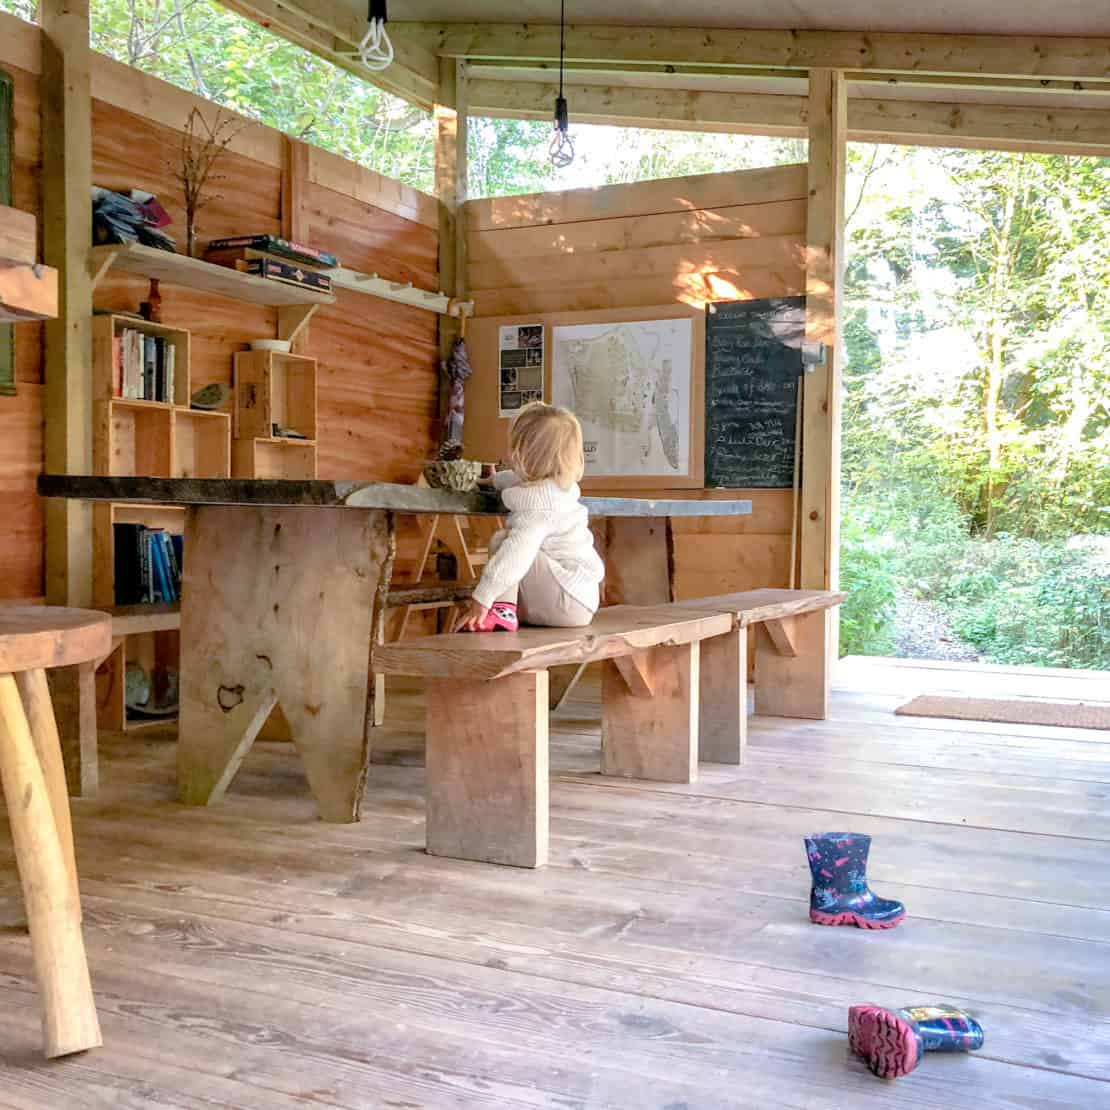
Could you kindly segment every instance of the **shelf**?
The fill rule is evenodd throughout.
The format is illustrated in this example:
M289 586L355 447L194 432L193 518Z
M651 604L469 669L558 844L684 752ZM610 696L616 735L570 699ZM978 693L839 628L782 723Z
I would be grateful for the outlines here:
M334 287L373 296L445 315L456 317L473 315L473 300L461 301L451 298L443 292L432 292L415 287L412 282L397 282L382 278L376 273L368 274L342 267L325 271L331 277Z
M94 438L94 466L98 473L110 475L144 475L158 477L172 476L171 442L173 419L173 406L151 402L117 400L94 402L95 425Z
M56 317L58 312L58 274L55 269L35 263L0 257L0 323L15 323L45 320Z
M174 477L193 478L224 477L230 473L230 414L225 412L196 410L177 408L174 413L174 439L173 462Z
M233 471L237 477L268 479L312 479L316 474L316 443L312 441L278 438L253 438L234 440Z
M266 306L281 307L332 304L335 300L334 296L292 286L183 255L136 244L110 244L91 248L89 256L89 267L94 287L109 270L121 271L172 284L182 285L212 294Z

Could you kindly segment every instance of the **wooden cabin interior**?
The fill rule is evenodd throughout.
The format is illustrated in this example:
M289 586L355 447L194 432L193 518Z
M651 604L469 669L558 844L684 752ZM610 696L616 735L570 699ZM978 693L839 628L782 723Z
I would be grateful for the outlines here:
M382 71L363 64L367 10L349 0L226 0L227 7L435 117L435 195L235 114L196 233L204 243L251 235L309 246L326 261L285 282L249 269L188 256L179 163L197 112L212 121L217 106L91 49L89 0L41 0L37 24L0 13L0 69L11 79L10 192L0 210L0 317L10 328L12 381L0 377L0 946L0 1108L562 1107L567 1108L1110 1107L1110 696L1104 672L837 657L845 144L854 141L1110 156L1110 9L1096 0L869 4L630 0L609 10L570 3L563 45L572 122L806 138L807 162L521 196L467 197L468 119L549 119L559 87L560 11L550 0L392 0L386 26L395 57ZM688 354L680 410L668 410L675 463L587 471L581 484L607 574L596 626L462 637L449 629L491 557L491 538L509 510L492 493L426 489L453 401L444 364L462 336L469 352L461 455L488 464L506 456L512 411L529 400L559 401L556 346L612 325L667 327ZM759 450L730 470L719 447L711 335L733 306L794 305L799 314L786 443L769 446L793 480L745 484ZM804 839L825 828L871 836L874 893L906 904L897 928L818 926ZM940 1003L971 1014L986 1034L975 1052L925 1052L925 1040L883 1054L848 1037L850 1006L896 1012ZM169 216L179 252L91 238L93 189L154 194ZM924 695L1082 703L1095 726L894 714ZM124 544L146 532L180 580L123 597ZM159 395L127 394L123 353L130 334L158 353ZM532 392L504 393L507 367L539 368Z

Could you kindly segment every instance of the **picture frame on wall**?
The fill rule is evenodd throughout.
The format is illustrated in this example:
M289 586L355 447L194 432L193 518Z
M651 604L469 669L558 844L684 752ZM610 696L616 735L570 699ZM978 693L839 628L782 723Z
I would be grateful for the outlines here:
M513 411L505 406L505 395L521 379L510 376L516 367L502 366L506 353L519 361L521 348L542 358L543 400L577 410L583 426L588 461L593 457L581 484L584 490L602 492L679 490L701 488L704 474L704 424L705 315L700 306L673 302L662 305L539 313L479 318L469 324L467 338L474 373L467 385L468 404L464 451L467 457L488 460L504 458ZM646 396L638 411L643 419L627 415L621 420L607 419L606 405ZM611 388L590 367L606 361L630 379ZM577 400L567 369L574 363L579 386L584 390L589 378L602 392ZM659 399L650 390L664 378L663 357L669 360L670 383L662 382L666 396ZM596 352L607 334L625 357ZM605 437L615 435L612 423L625 431L623 440ZM581 359L585 354L593 358L583 376ZM556 354L554 344L565 340L572 344ZM637 348L639 339L647 343L647 350ZM542 326L542 340L534 331ZM520 342L523 329L528 343Z

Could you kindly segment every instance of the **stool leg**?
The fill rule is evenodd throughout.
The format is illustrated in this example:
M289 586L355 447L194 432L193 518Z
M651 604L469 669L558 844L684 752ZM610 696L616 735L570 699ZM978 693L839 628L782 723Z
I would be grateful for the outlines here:
M3 786L30 929L33 956L43 1007L44 1052L49 1058L86 1050L102 1044L80 927L79 912L56 825L43 770L39 762L15 679L9 674L0 674L0 780Z
M80 905L67 785L59 734L45 671L39 669L18 673L14 676L29 726L36 755L44 777L60 845L73 888L74 899L80 911Z

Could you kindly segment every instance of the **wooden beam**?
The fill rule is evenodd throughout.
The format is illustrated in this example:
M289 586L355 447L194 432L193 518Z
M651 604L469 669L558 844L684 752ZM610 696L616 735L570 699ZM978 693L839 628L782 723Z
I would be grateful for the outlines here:
M91 321L92 287L87 265L90 243L92 171L89 0L44 0L39 9L42 26L42 173L44 261L59 271L59 316L45 325L45 467L50 473L92 473ZM88 606L92 599L92 509L87 503L54 499L46 504L46 597L50 603Z
M1067 78L1110 83L1110 37L964 35L784 29L764 30L569 25L565 53L579 63L641 63L736 68L770 68L807 71L818 68L873 72L1012 77ZM413 43L440 55L478 60L551 61L559 57L559 29L556 25L476 23L441 24L392 22L390 28L395 40Z
M950 146L973 149L1003 149L1011 151L1103 155L1110 151L1110 110L1090 108L1053 108L972 103L852 98L848 103L848 141ZM568 94L573 119L581 122L639 127L796 137L807 135L808 98L800 96L590 84L570 86ZM470 82L470 114L502 118L547 119L557 86L546 82L525 84L485 79Z
M309 213L307 198L310 178L309 161L309 147L304 143L283 134L283 149L281 183L281 231L283 237L298 243L308 243L310 238ZM290 340L292 344L291 350L298 354L306 353L308 341L308 321L316 306L296 306L279 309L279 337Z
M840 308L843 261L844 199L847 131L846 88L842 72L823 69L811 72L809 107L809 195L806 255L807 341L824 345L825 360L806 375L804 391L801 546L801 588L835 590L838 584L840 449Z
M458 59L442 58L439 64L439 86L434 115L436 128L435 151L435 189L439 204L439 287L451 297L465 299L468 291L466 230L468 107L468 83L467 62ZM460 319L440 315L439 320L439 341L441 360L449 355L461 325ZM440 389L440 413L446 412L446 378L441 374Z

